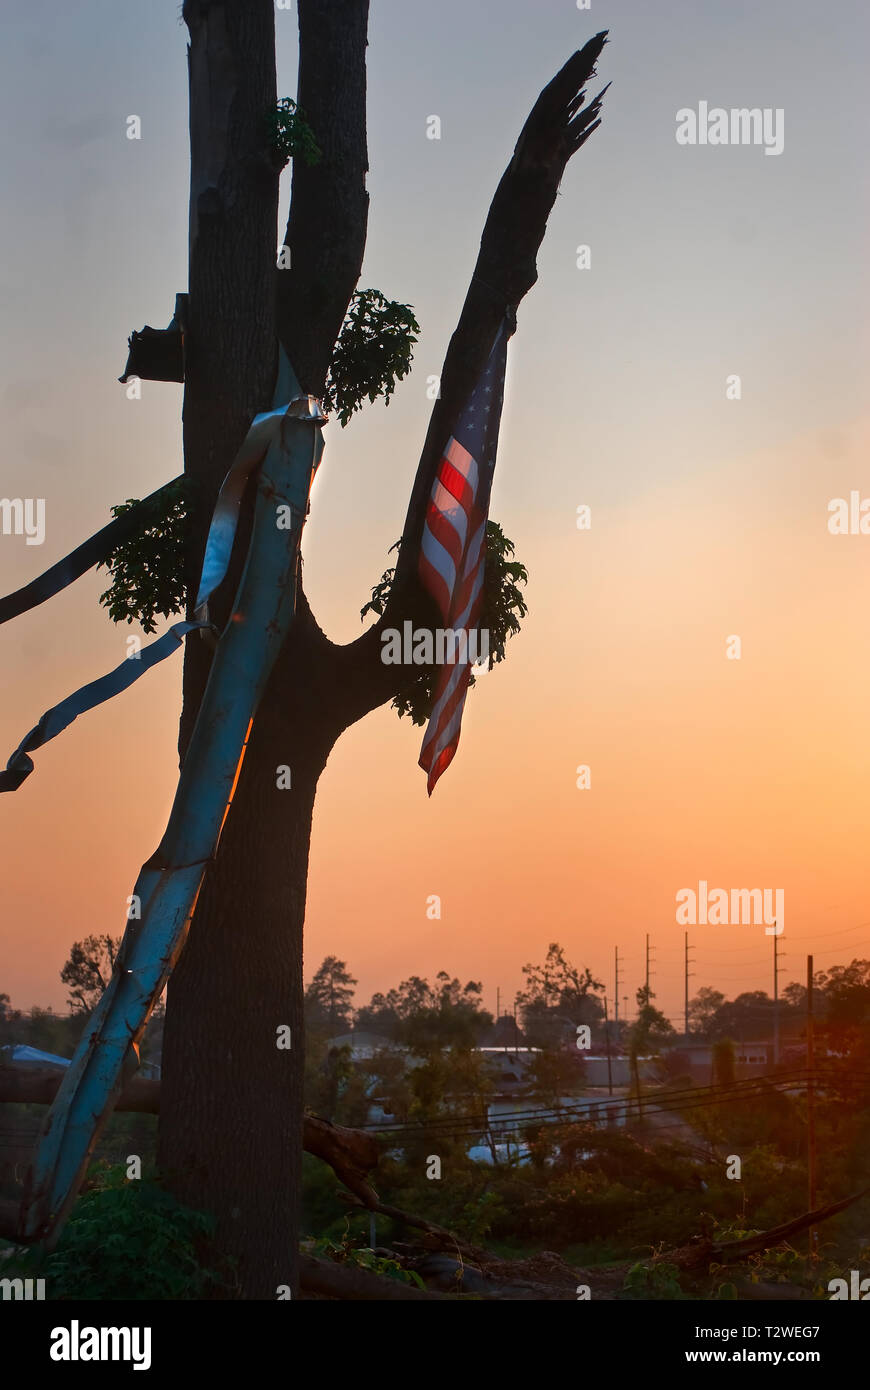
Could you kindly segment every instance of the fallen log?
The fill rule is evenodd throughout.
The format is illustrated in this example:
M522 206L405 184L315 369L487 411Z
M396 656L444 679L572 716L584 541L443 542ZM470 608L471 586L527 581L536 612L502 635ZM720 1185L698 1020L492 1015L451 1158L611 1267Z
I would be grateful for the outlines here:
M317 1116L305 1114L303 1122L303 1147L305 1151L325 1161L364 1207L376 1210L379 1200L366 1175L376 1167L382 1148L374 1134L334 1124ZM40 1067L0 1064L0 1102L49 1105L53 1100L63 1074L63 1068L50 1066ZM115 1108L120 1111L143 1113L159 1113L160 1080L134 1077L125 1084ZM8 1225L7 1214L0 1214L0 1225Z
M377 1166L381 1151L380 1142L373 1134L334 1124L319 1117L306 1113L303 1119L303 1147L305 1151L325 1161L345 1185L366 1208L376 1209L379 1203L378 1195L368 1181L367 1174Z
M870 1192L870 1187L866 1187L855 1194L803 1215L787 1223L741 1240L714 1245L714 1259L721 1263L735 1259L742 1259L749 1255L772 1247L845 1210Z
M672 1263L679 1269L688 1271L714 1262L721 1265L744 1260L750 1255L772 1248L845 1210L870 1192L869 1186L856 1193L775 1227L735 1241L716 1242L706 1237L698 1237L686 1246L660 1252L652 1259L651 1264Z
M430 1251L441 1251L457 1255L465 1262L485 1265L493 1256L485 1248L469 1244L463 1241L452 1231L426 1219L381 1201L374 1192L374 1202L359 1201L349 1194L339 1194L351 1207L365 1209L375 1214L381 1214L422 1232L421 1248Z
M38 1066L6 1064L0 1066L0 1102L51 1105L65 1071L58 1066ZM124 1087L116 1109L141 1113L158 1113L160 1082L152 1079L133 1077Z

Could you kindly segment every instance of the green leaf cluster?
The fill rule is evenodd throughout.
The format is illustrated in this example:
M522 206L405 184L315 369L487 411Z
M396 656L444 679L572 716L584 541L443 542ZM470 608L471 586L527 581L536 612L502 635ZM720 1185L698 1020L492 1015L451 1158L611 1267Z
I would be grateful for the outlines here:
M507 639L519 633L522 619L527 615L527 604L519 586L528 584L528 573L525 566L513 558L516 548L498 523L488 520L487 525L483 599L480 628L488 631L490 660L493 665L505 660ZM391 703L401 717L408 714L415 725L426 725L432 710L438 667L408 668L408 681ZM361 610L361 619L370 611L379 617L383 615L395 575L395 566L385 572L372 591L372 597ZM473 673L469 680L469 688L476 684ZM389 552L399 549L401 542L396 542Z
M270 147L282 167L293 158L300 158L310 166L319 163L323 154L317 143L312 129L294 100L290 98L282 98L271 112L267 113L268 136Z
M420 330L412 306L389 300L378 290L368 289L354 293L334 350L325 395L325 405L328 411L336 413L343 428L367 398L371 403L382 396L387 406L398 382L409 373L413 357L413 348Z
M349 1234L345 1233L342 1241L338 1244L327 1238L322 1238L313 1242L314 1252L338 1263L343 1263L395 1281L425 1289L425 1285L419 1274L414 1271L403 1268L397 1260L377 1255L371 1248L354 1246Z
M113 622L140 623L146 633L155 632L157 614L167 617L184 610L187 595L184 583L188 486L185 479L179 479L163 488L149 506L143 528L138 535L114 549L96 568L107 568L112 580L110 587L100 596L100 603L106 607ZM138 503L135 498L112 508L113 517L120 517Z
M688 1296L684 1294L679 1282L679 1271L676 1265L665 1262L658 1264L647 1264L640 1262L632 1266L626 1274L622 1290L631 1300L666 1300L685 1301Z

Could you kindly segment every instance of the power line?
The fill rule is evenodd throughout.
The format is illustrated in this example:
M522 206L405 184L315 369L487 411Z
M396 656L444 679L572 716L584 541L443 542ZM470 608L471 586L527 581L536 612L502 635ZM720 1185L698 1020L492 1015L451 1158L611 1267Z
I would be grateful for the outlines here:
M779 1061L779 1010L778 979L780 955L779 948L780 939L779 935L773 935L773 985L774 989L773 1000L773 1059L775 1066Z
M829 931L815 931L808 935L798 936L790 936L794 941L824 939L833 936L848 934L852 932L866 930L870 929L870 922L865 922L846 928L833 929Z
M478 1117L445 1125L405 1126L389 1132L400 1138L402 1134L413 1132L420 1137L427 1136L433 1139L470 1137L486 1133L512 1135L523 1122L509 1115L490 1118ZM644 1117L678 1114L729 1104L739 1100L761 1100L770 1096L770 1088L736 1093L729 1092L700 1099L687 1099L681 1104L664 1107L656 1106L655 1098L647 1098L644 1105ZM547 1123L579 1126L588 1120L587 1114L572 1120L569 1111L553 1112L532 1112L524 1124ZM618 1115L620 1108L624 1109L627 1121L631 1107L636 1103L635 1097L627 1095L615 1102L595 1102L598 1112L611 1110ZM780 1094L806 1090L812 1079L808 1076L801 1080L794 1080L776 1088ZM686 1122L681 1118L670 1124L655 1125L656 1131L680 1127ZM865 1082L865 1090L870 1092L870 1078ZM682 1094L689 1097L694 1095L694 1090Z
M685 954L684 963L685 978L684 985L684 1004L685 1026L685 1035L688 1039L689 1033L689 978L696 973L689 970L690 961L689 952L689 936L687 930L684 935L684 950Z
M649 1102L653 1113L659 1112L664 1102L675 1102L670 1108L677 1108L688 1098L708 1097L711 1103L716 1103L725 1098L738 1098L744 1094L753 1094L767 1081L784 1085L804 1085L808 1068L801 1067L785 1072L771 1072L738 1080L724 1087L720 1084L686 1087L650 1093ZM527 1108L503 1113L496 1118L499 1123L567 1117L576 1114L585 1114L591 1104L606 1109L623 1107L631 1100L630 1093L612 1101L587 1100L571 1106L561 1106L544 1110ZM401 1122L390 1125L375 1122L359 1127L385 1133L416 1131L421 1133L465 1123L479 1126L481 1116L466 1114L456 1116L446 1116L420 1124ZM856 1074L864 1079L864 1074ZM764 1089L759 1094L768 1093Z

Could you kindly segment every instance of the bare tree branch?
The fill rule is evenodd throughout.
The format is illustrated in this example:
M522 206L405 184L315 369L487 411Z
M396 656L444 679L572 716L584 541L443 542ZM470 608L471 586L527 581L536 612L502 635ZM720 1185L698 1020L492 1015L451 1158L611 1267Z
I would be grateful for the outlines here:
M737 1241L714 1244L711 1257L722 1263L734 1260L741 1260L752 1254L771 1248L842 1212L868 1194L870 1187L866 1187L855 1194L817 1209L791 1221L753 1236L749 1236Z
M396 577L399 583L413 570L434 473L450 429L472 385L482 373L497 330L508 308L515 309L537 280L536 258L567 162L599 125L602 91L584 111L585 84L595 73L595 66L607 38L602 31L574 54L539 96L521 132L511 160L496 190L482 235L480 251L457 327L451 339L441 373L440 398L434 406L408 509Z
M685 1246L660 1252L653 1260L652 1264L669 1263L686 1270L704 1266L712 1261L722 1264L745 1260L749 1255L771 1249L787 1240L845 1210L870 1192L870 1186L850 1196L832 1203L768 1230L734 1241L717 1243L707 1238L700 1238Z
M400 626L403 620L431 622L431 608L416 579L416 559L433 478L450 430L471 388L483 370L496 333L507 311L514 310L537 279L536 258L567 162L599 125L603 91L585 106L585 84L595 73L595 66L607 38L602 31L574 54L539 96L521 132L512 157L493 198L482 235L480 250L460 318L447 350L440 381L440 397L434 406L409 502L395 579L383 619L356 641L342 648L339 661L346 722L351 723L396 694L397 667L380 662L380 634L385 626Z

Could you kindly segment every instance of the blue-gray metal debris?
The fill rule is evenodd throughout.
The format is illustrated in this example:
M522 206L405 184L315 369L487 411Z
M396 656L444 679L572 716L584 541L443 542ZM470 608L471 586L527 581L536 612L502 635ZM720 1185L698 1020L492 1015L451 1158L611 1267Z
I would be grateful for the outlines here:
M37 724L25 737L10 757L5 770L0 773L0 792L16 791L34 769L34 763L29 754L57 736L80 715L111 699L134 683L151 668L178 650L188 632L210 626L207 621L184 622L176 623L160 638L126 659L110 673L84 686L44 713Z
M86 1172L89 1155L130 1071L138 1064L138 1041L184 945L206 868L214 856L255 710L294 615L299 542L313 476L321 458L323 415L315 398L296 395L289 404L256 417L233 468L239 475L260 463L254 521L246 563L231 617L219 641L163 840L141 871L132 895L141 916L129 920L111 981L89 1021L47 1117L21 1213L20 1239L54 1242ZM225 573L229 550L218 542L207 556L196 609L199 621L216 575ZM237 490L227 477L217 532L231 539ZM284 355L276 394L296 384Z

